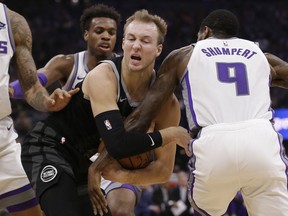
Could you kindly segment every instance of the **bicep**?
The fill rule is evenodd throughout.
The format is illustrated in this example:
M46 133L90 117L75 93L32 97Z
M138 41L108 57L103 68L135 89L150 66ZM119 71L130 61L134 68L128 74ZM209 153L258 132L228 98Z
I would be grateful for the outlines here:
M36 67L31 53L32 45L32 37L30 29L27 22L24 17L8 9L8 14L10 19L11 27L15 44L15 48L14 57L20 83L23 90L25 92L33 86L37 80L36 71Z
M58 55L54 57L43 67L37 71L46 75L48 83L47 81L46 87L47 87L60 80L64 78L66 80L69 78L70 74L72 71L74 63L74 59L73 55Z

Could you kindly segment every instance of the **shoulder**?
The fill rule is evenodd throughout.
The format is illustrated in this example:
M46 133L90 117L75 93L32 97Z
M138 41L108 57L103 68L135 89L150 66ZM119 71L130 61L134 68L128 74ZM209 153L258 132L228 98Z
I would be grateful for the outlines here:
M110 64L104 62L99 65L98 65L89 72L86 76L83 82L82 88L84 95L85 95L90 98L92 94L96 94L96 92L103 92L102 96L106 94L108 92L107 90L114 92L114 88L118 87L117 86L117 79L112 67Z
M47 64L51 63L56 64L58 64L66 66L73 65L74 63L74 55L77 55L75 54L70 54L66 55L62 54L59 54L57 55L50 59L50 60Z
M175 58L185 57L189 57L189 59L194 48L194 46L195 45L191 44L190 45L179 48L172 51L172 52L168 55L172 57L173 56Z
M94 83L112 81L116 80L115 74L113 71L112 65L110 63L106 62L102 62L102 63L98 65L90 71L87 75L84 80L83 85L84 87L86 84L87 83Z
M63 71L67 71L71 72L75 62L74 61L74 55L76 54L71 54L67 55L59 54L50 59L46 65L45 64L45 69L57 69Z
M190 46L187 46L174 50L167 56L166 61L167 61L171 64L169 65L176 65L181 66L183 64L186 68L186 64L188 64L188 62L191 56L192 52L194 48L193 45L188 45Z

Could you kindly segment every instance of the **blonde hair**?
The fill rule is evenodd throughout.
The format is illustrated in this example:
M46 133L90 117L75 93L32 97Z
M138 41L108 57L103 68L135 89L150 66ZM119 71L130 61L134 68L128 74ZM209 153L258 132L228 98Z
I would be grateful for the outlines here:
M127 19L125 24L124 27L124 35L126 30L126 29L129 24L134 21L139 21L147 23L149 23L154 22L157 27L159 35L158 38L158 44L163 44L164 42L165 37L167 33L167 23L161 17L157 15L149 14L149 13L146 9L142 9L137 11L131 16Z

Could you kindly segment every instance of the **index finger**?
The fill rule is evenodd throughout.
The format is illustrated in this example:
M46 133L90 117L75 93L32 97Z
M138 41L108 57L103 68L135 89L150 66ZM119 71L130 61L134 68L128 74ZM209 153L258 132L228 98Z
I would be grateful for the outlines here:
M78 91L79 93L80 88L74 88L76 89L69 90L67 93L71 95L73 95L77 93Z

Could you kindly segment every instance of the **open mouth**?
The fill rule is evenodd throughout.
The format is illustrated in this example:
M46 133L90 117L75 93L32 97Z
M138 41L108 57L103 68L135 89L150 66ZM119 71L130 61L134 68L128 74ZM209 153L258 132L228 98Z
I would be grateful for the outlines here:
M131 58L132 60L141 61L141 57L136 55L132 55Z

